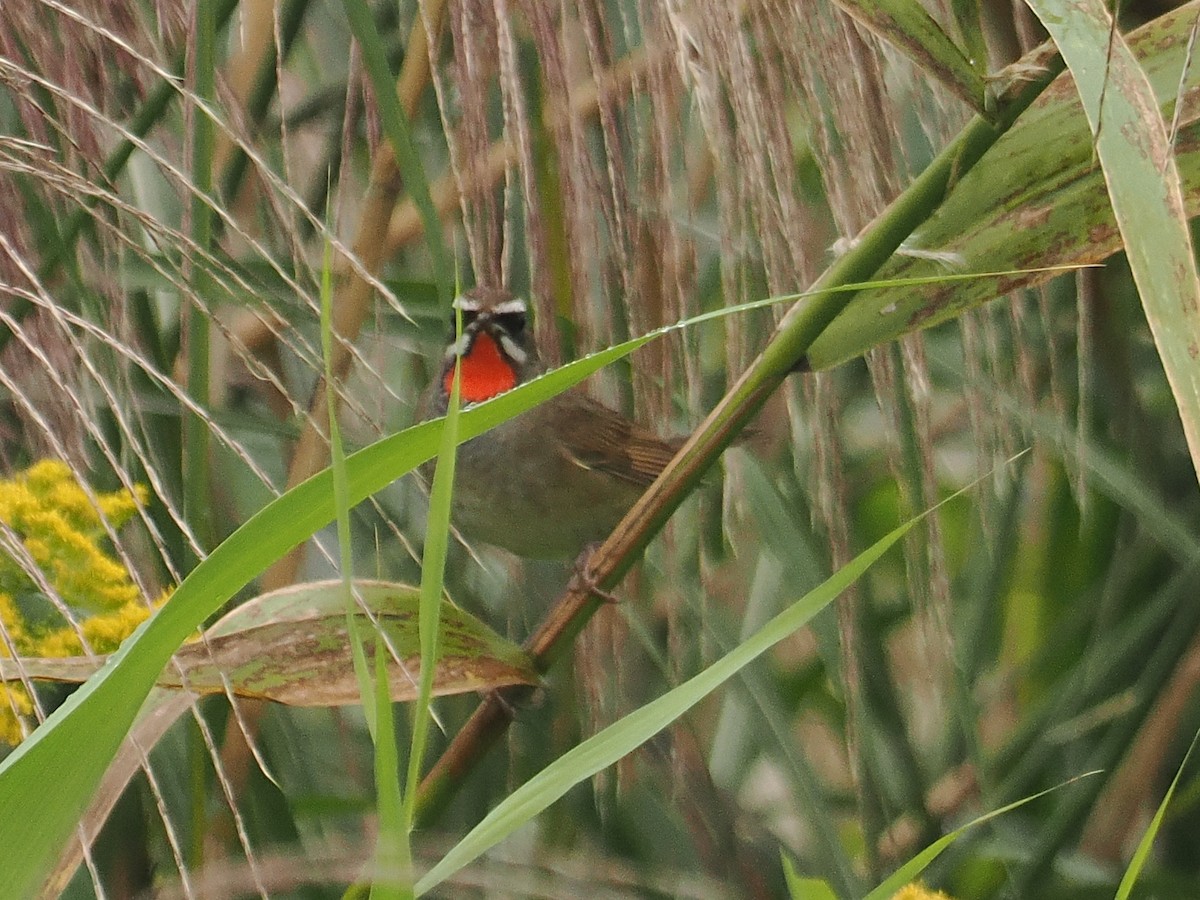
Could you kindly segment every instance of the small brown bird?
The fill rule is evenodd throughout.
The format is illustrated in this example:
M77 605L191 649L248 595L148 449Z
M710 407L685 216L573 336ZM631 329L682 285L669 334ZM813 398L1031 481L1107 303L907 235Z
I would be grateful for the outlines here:
M680 443L662 439L573 388L463 444L459 449L452 512L453 522L464 537L499 546L525 558L575 557L588 545L605 538L674 455ZM526 302L504 290L477 287L454 300L462 318L462 337L456 341L454 323L440 374L423 405L428 416L446 412L456 360L461 357L461 400L464 405L485 401L532 378L543 370L527 328Z

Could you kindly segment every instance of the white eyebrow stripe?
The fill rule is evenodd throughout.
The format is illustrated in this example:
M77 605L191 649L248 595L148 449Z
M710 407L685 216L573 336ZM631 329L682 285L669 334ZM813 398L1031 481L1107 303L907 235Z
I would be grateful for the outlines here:
M492 307L491 312L495 315L500 315L523 312L527 312L527 306L524 300L517 298L513 298L502 302Z
M452 307L469 312L477 312L481 309L479 301L475 298L464 295L460 295L453 300Z

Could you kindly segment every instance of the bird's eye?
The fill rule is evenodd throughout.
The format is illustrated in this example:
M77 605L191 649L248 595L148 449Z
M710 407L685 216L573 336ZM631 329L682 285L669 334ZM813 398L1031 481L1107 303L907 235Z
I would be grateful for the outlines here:
M516 311L499 314L496 318L499 325L510 335L514 337L518 337L524 332L526 325L526 313L522 311Z

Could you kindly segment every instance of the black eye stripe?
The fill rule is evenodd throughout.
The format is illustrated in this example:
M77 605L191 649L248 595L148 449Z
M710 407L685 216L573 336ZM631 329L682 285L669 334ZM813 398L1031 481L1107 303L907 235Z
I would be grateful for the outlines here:
M509 334L515 337L519 335L524 331L526 324L526 312L510 312L497 315L496 322Z

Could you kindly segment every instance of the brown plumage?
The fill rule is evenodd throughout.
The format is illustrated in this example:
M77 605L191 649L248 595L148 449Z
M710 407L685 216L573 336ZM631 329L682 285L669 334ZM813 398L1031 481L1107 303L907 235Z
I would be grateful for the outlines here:
M681 442L662 439L575 388L564 393L464 444L459 450L453 508L454 524L464 536L490 543L527 557L563 557L577 555L586 545L607 536L648 485L654 481L674 455ZM443 413L447 402L446 377L461 354L464 395L484 399L492 385L526 381L541 371L536 351L525 328L525 304L505 291L476 289L457 299L464 323L461 341L452 334L442 370L423 406L432 414ZM514 379L496 377L496 352L511 369ZM483 355L475 366L471 356L477 345ZM477 370L479 382L467 383Z
M589 397L579 394L561 409L561 431L562 449L577 464L586 468L601 471L643 488L648 487L658 476L674 456L682 441L667 441Z

